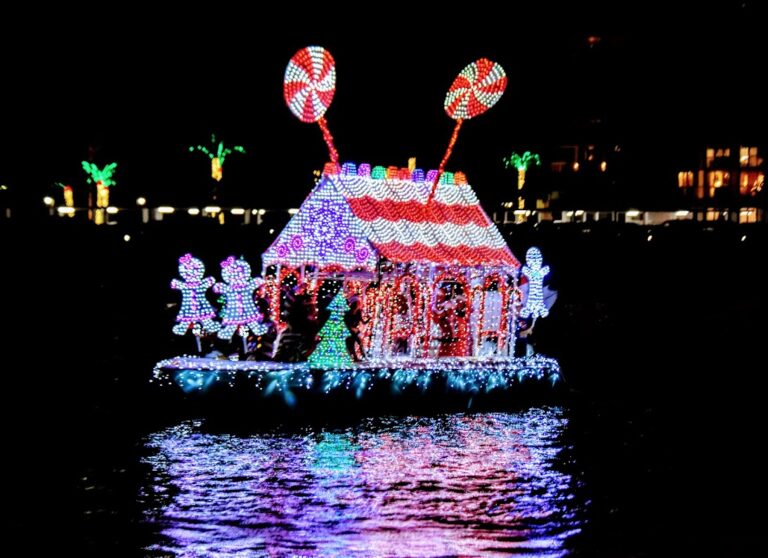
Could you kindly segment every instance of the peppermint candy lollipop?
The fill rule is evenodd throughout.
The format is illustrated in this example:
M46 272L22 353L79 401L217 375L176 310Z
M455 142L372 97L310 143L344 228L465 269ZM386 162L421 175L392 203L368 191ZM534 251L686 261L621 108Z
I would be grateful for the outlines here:
M451 154L463 121L480 115L496 104L503 94L507 84L507 77L502 67L498 64L487 59L483 58L470 64L463 69L452 84L447 93L444 104L445 111L452 118L457 121L447 149L438 169L427 204L431 201L435 194L437 185Z
M338 154L333 143L333 138L328 129L324 115L331 103L335 92L335 61L329 52L320 46L311 46L299 50L291 59L286 69L284 80L284 97L287 105L294 115L302 121L308 123L317 122L320 127L329 150L331 162L338 163Z
M454 81L449 89L445 99L444 107L448 115L455 120L469 119L478 116L496 104L503 94L507 84L507 77L502 67L498 64L484 58L467 65Z

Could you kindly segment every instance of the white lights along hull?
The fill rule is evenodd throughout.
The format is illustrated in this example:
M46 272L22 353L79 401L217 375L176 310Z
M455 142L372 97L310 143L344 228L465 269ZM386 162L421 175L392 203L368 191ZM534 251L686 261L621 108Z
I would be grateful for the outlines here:
M157 362L153 375L153 382L165 388L199 398L228 399L236 394L239 401L244 395L270 403L272 407L298 408L303 400L319 403L342 400L361 403L392 402L396 407L402 398L414 395L426 399L433 395L447 402L452 400L467 406L484 397L499 397L511 401L514 392L535 390L547 394L563 383L558 360L540 355L522 357L411 359L403 358L352 364L336 370L311 369L306 363L282 363L267 361L238 361L182 356Z

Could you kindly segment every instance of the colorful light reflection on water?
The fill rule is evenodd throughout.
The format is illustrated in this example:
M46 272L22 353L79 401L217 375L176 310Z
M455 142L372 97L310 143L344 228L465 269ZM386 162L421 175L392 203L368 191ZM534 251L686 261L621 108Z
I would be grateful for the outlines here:
M144 460L153 468L152 485L145 488L146 519L158 532L160 542L146 550L182 556L468 556L519 553L529 556L566 556L568 538L580 531L584 503L576 497L579 481L565 471L562 435L568 421L559 408L542 408L515 414L487 414L371 419L346 429L262 433L246 436L206 433L199 422L186 422L151 435L146 444L156 452Z

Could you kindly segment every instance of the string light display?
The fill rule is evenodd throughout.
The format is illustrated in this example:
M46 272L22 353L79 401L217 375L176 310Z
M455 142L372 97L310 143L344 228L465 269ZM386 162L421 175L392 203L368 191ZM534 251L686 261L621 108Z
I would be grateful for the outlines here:
M526 254L526 264L522 269L522 273L528 280L528 294L527 299L521 311L521 316L524 318L532 317L534 320L539 317L548 317L549 311L544 303L543 290L543 278L549 274L550 270L549 266L542 266L543 261L541 251L536 247L530 247Z
M411 179L386 179L386 169L346 163L338 174L325 174L284 230L264 254L264 265L326 265L332 263L347 269L361 268L373 270L380 256L397 263L428 263L432 264L502 266L517 268L519 264L509 249L499 231L481 207L473 189L467 184L456 184L453 173L446 173L429 208L424 207L431 188L421 169L411 172Z
M478 342L482 343L487 339L495 339L495 350L502 351L510 333L507 328L510 301L509 290L503 277L498 273L491 273L485 277L483 287L477 295L480 301L479 330Z
M215 310L206 297L207 290L213 286L216 281L211 277L204 277L205 267L202 261L189 254L185 254L179 260L179 273L183 280L173 279L170 284L171 288L182 292L182 301L173 331L177 335L183 335L191 330L195 336L199 336L204 333L214 333L220 329L219 324L212 319L217 315Z
M263 259L264 265L280 265L294 267L305 265L324 267L334 265L344 270L362 269L375 270L377 261L376 252L368 240L359 220L354 214L343 196L330 180L324 179L318 184L270 247L264 252Z
M202 393L214 386L233 388L245 384L264 397L282 397L287 406L295 406L297 393L324 395L345 391L359 400L373 393L399 394L415 389L422 393L445 393L446 391L470 395L509 390L521 385L540 385L548 382L553 385L563 380L557 359L538 355L528 357L486 358L399 359L371 361L364 365L354 363L344 367L324 370L312 367L307 363L287 363L225 360L194 357L178 357L157 362L153 372L153 382L166 387L179 386L187 393L196 392Z
M69 185L57 182L56 185L62 188L63 192L64 204L67 207L74 207L74 195L73 188ZM74 214L69 213L70 218Z
M109 188L115 185L114 175L117 165L116 161L107 165L103 169L99 169L94 163L83 161L82 166L88 176L87 181L90 185L92 183L96 185L97 191L96 205L100 208L105 208L109 206Z
M309 357L308 364L311 368L315 368L327 370L343 367L349 367L353 361L346 347L346 337L350 334L344 322L344 313L349 309L341 291L333 299L328 307L330 315L319 333L320 342Z
M396 354L403 351L407 354L414 354L414 338L418 339L423 330L424 311L421 285L416 277L410 274L405 274L398 276L394 283L394 290L392 303L388 305L390 322L389 327L392 346L390 350Z
M215 134L211 135L211 145L210 149L204 145L190 146L188 151L193 152L198 151L208 156L211 161L211 177L218 182L222 180L223 174L223 166L227 156L235 152L245 154L245 149L241 146L225 147L223 141L217 142Z
M516 169L518 173L518 181L517 185L518 191L523 188L525 181L527 169L532 165L541 166L541 161L539 155L526 150L522 155L515 152L512 152L509 157L504 157L503 160L507 168L511 167Z
M444 106L446 112L456 123L446 151L438 168L437 174L432 182L432 190L426 202L432 202L440 178L451 155L464 120L473 118L483 113L497 103L505 91L507 83L506 73L500 65L487 59L483 58L470 64L463 69L451 85L446 95Z
M483 113L496 104L502 96L507 86L507 77L505 71L498 63L482 58L466 66L459 74L450 87L446 95L444 106L446 113L455 120L471 119Z
M222 326L218 333L218 337L222 339L231 339L236 333L245 339L249 330L255 335L263 335L268 327L261 321L263 317L257 308L254 299L254 293L263 283L262 278L252 278L250 265L244 259L235 259L232 255L221 263L223 283L216 283L213 287L214 293L226 295L222 312Z
M290 276L316 299L322 290L335 284L327 278L343 278L346 286L356 273L369 273L367 281L357 283L356 292L362 302L363 324L358 332L367 355L383 357L395 354L414 356L459 356L487 352L504 355L514 337L512 313L508 284L516 284L518 264L493 222L487 216L463 173L443 173L433 204L425 205L436 172L359 164L327 165L318 184L263 256L265 268L273 266L280 270L274 279L268 276L267 290L272 320L279 323L280 307L278 286ZM386 274L378 286L369 284L382 271ZM318 272L327 280L317 280Z
M316 46L311 46L299 50L291 59L286 69L283 85L285 101L292 113L302 121L308 123L317 122L320 127L329 152L330 158L333 163L338 163L338 155L333 142L333 138L327 125L324 115L331 103L335 92L335 61L329 52L322 47Z
M277 334L275 344L292 324L280 322L284 308L306 308L312 319L328 299L330 316L319 333L319 343L305 363L255 362L181 357L158 363L154 374L159 383L175 383L187 391L203 391L218 384L243 385L243 377L266 398L281 395L288 406L295 406L299 392L326 394L346 388L358 398L371 391L446 390L469 394L504 389L527 381L560 380L558 361L538 355L519 359L512 356L521 297L518 281L520 266L462 172L444 172L463 120L480 115L498 102L508 82L502 66L483 58L463 69L446 94L445 112L457 121L448 148L437 170L340 163L324 116L335 93L335 64L330 54L321 47L306 47L295 54L285 71L284 96L289 109L302 121L319 123L331 157L308 197L263 255L265 281L252 278L249 264L231 257L221 263L224 282L214 284L213 291L225 295L219 338L266 332L253 293L261 284ZM546 316L541 281L548 271L537 248L531 248L523 273L530 284L525 316ZM304 306L290 306L301 295Z

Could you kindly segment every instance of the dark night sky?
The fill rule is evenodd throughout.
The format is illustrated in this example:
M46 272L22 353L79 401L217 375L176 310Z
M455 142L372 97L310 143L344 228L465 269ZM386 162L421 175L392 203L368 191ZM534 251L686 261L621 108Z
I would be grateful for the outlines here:
M605 139L623 144L639 167L635 188L668 188L674 175L651 181L649 172L672 171L677 161L692 159L703 142L713 140L765 142L766 120L765 90L756 84L764 77L766 18L753 2L714 1L711 8L691 8L682 15L667 14L661 3L632 3L606 9L583 3L563 10L547 3L513 11L514 17L491 13L431 19L402 10L370 15L340 10L318 19L307 12L292 24L300 8L271 19L219 8L220 12L190 10L175 14L134 8L132 12L51 14L43 24L29 13L4 19L0 33L0 58L4 72L0 95L5 112L0 117L0 182L9 185L18 199L56 193L55 180L84 185L80 162L94 146L96 163L120 162L112 203L130 206L137 195L146 195L152 203L198 204L209 186L207 159L186 152L187 145L206 141L211 132L247 148L247 157L232 156L224 167L224 184L232 203L280 207L297 205L311 188L311 171L320 167L327 157L319 128L296 121L282 102L282 78L287 61L300 47L318 43L331 51L337 62L337 94L327 116L342 160L403 165L412 154L425 169L437 166L454 124L442 111L445 90L464 65L483 55L502 63L511 78L506 95L491 112L464 125L450 168L464 170L483 198L491 200L514 181L500 159L513 149L537 148L583 139L583 122L601 118ZM592 33L603 38L597 48L589 49L585 38Z

